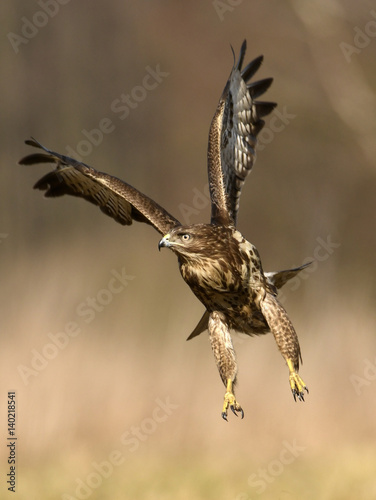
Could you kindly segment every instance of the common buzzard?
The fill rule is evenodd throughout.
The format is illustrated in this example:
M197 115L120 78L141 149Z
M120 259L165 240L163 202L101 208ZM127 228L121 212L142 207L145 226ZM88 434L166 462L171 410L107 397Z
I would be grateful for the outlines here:
M210 342L221 378L226 388L222 416L226 421L229 407L236 416L238 411L243 419L244 413L235 397L234 388L237 375L237 365L230 330L256 335L272 332L289 369L289 380L294 399L304 400L304 391L309 391L298 374L301 356L297 334L284 308L277 299L278 289L299 272L304 266L284 271L267 273L263 271L259 254L255 246L248 242L236 228L240 196L243 185L254 164L256 153L257 136L264 125L263 117L269 114L275 107L275 103L256 100L271 86L272 78L249 82L262 63L262 56L255 59L242 69L246 46L244 40L238 61L234 65L219 102L210 127L207 160L211 202L211 220L209 224L183 225L153 200L120 179L99 171L81 162L49 150L33 139L25 143L44 151L25 156L20 162L23 166L41 163L54 163L56 168L41 178L33 187L45 192L45 197L58 197L66 194L80 197L100 207L103 212L122 225L131 225L133 220L150 224L163 236L158 246L170 248L177 256L182 277L207 310L188 340L208 329Z

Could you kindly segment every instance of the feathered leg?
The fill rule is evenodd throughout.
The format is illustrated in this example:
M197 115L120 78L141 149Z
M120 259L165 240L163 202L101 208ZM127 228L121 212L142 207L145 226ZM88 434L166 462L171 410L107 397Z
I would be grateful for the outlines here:
M304 389L308 394L308 389L298 373L299 367L299 359L301 360L300 348L298 338L294 328L285 310L275 297L271 293L267 293L260 301L260 308L268 324L270 329L274 336L279 349L286 362L290 372L289 379L292 392L295 400L297 396L299 400L304 401Z
M237 372L237 367L236 358L228 326L225 320L224 315L218 312L210 312L208 327L210 340L216 363L222 380L227 390L225 394L222 416L227 421L227 411L229 406L236 416L239 411L243 419L244 413L240 405L237 403L234 392L234 388Z

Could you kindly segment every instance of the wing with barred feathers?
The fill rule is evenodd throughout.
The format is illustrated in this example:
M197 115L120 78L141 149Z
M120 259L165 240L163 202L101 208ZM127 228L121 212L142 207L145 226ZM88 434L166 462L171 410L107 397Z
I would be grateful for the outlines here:
M245 181L253 166L256 156L257 135L264 126L262 118L270 113L277 104L255 100L268 89L272 82L272 78L263 79L259 81L248 83L259 68L264 56L260 56L251 62L242 70L243 62L246 50L246 41L243 41L238 61L234 66L219 102L210 127L208 150L208 174L212 205L211 220L213 224L236 224L241 191Z
M98 171L83 163L66 156L51 151L33 139L25 141L26 144L43 150L43 152L31 154L21 159L19 163L23 165L31 165L41 163L55 163L56 168L44 176L35 184L33 188L45 191L45 197L57 197L65 195L70 195L80 197L98 206L106 214L122 225L131 225L133 220L150 224L160 233L164 235L174 227L181 225L180 222L154 201L130 185L115 177Z

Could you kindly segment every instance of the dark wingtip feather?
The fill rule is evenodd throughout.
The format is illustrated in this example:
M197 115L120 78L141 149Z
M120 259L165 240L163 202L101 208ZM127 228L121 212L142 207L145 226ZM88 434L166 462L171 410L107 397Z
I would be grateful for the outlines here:
M52 177L53 172L49 172L41 178L34 184L33 189L38 189L43 191L47 191L51 186L53 182L53 175Z
M263 61L263 55L260 55L248 64L244 69L241 74L243 79L247 82L249 79L253 77L260 67Z
M247 85L247 87L252 98L256 99L268 90L272 83L273 82L273 78L268 78L253 82Z
M67 194L75 195L74 194L68 185L66 185L61 178L58 172L52 171L45 175L34 184L33 188L38 190L45 191L44 196L47 197L58 197Z
M260 118L252 127L252 131L255 136L257 136L264 126L265 125L265 121L261 119Z
M263 102L259 101L255 103L256 105L256 112L258 117L261 118L268 115L269 114L274 110L277 105L276 103L272 102Z
M240 71L243 64L244 59L247 47L247 43L246 40L244 40L241 46L239 57L237 64L234 67Z
M36 153L23 157L19 162L19 164L24 165L30 165L38 163L53 163L54 159L50 157L51 151L46 148L35 139L36 138L31 137L31 139L25 140L25 144L29 146L35 147L43 150L48 154L40 153Z
M32 139L29 139L25 140L25 144L27 145L41 149L42 149L47 152L50 153L50 150L45 147L38 141L33 137L30 138Z
M42 148L41 144L33 138L32 138L24 141L26 145L33 146L33 147Z
M28 155L22 158L18 163L21 165L31 165L41 163L54 163L54 158L47 154L40 153L36 153L34 154Z
M232 45L230 43L230 47L232 52L234 63L233 62L235 68L235 52Z

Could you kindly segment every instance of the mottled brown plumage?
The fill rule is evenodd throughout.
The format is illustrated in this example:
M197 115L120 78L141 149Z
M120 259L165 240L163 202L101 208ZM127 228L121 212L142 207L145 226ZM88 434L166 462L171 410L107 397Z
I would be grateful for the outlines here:
M234 390L237 373L237 365L230 330L234 330L251 335L272 332L290 371L290 384L294 397L304 401L303 391L308 390L298 374L300 354L298 338L285 310L277 299L278 289L306 266L278 272L264 273L257 249L243 237L236 228L236 224L242 187L254 164L257 136L264 124L263 117L272 111L276 104L257 100L270 86L272 78L249 83L249 79L254 75L261 65L262 57L258 57L242 70L246 47L245 41L241 48L239 59L233 68L221 97L210 127L208 150L208 174L212 206L210 224L199 224L184 226L157 203L123 181L66 156L52 152L33 139L25 142L43 151L23 158L20 163L24 165L39 163L55 163L56 168L40 179L34 187L43 191L47 197L55 197L67 194L80 197L100 207L103 212L122 225L131 225L133 220L150 224L163 236L158 247L168 247L177 255L181 274L193 292L206 308L205 313L188 340L208 329L210 342L219 372L226 389L222 415L227 420L228 407L236 414L240 412L243 418L244 412L235 397Z
M226 419L228 405L234 411L243 412L234 395L233 387L236 381L237 369L235 354L230 335L230 329L249 335L262 334L272 331L279 349L290 369L290 384L294 396L304 401L303 390L307 388L298 375L300 354L300 348L296 332L284 309L277 299L278 288L273 284L273 274L270 279L263 271L260 257L256 248L244 238L234 226L220 226L205 224L176 227L160 241L160 246L168 247L177 254L182 276L193 292L206 308L207 321L202 326L202 332L208 327L210 341L218 369L222 380L227 388L222 416ZM290 278L303 268L286 271ZM276 273L281 285L283 273Z

